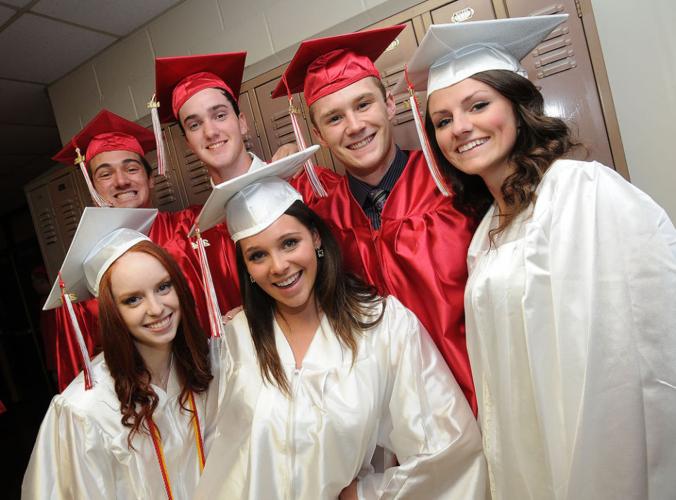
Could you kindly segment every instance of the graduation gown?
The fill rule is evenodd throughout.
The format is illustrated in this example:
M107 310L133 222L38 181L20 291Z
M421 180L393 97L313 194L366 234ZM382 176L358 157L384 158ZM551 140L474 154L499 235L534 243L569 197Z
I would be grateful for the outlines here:
M463 295L467 276L466 256L474 225L452 206L451 200L441 195L435 185L420 151L411 151L404 170L387 199L381 214L382 224L379 231L373 230L368 218L351 193L347 178L322 168L316 170L329 195L325 198L316 197L305 173L291 182L302 195L306 204L325 220L338 240L347 270L360 276L375 287L382 296L393 295L415 313L432 337L472 407L476 408L473 384L466 350L463 305Z
M61 394L54 396L41 426L22 485L22 500L162 499L166 497L165 487L151 437L145 432L136 433L132 441L133 449L129 448L127 442L129 428L122 425L119 401L115 392L113 381L102 354L93 359L93 377L96 385L90 390L85 390L82 372ZM172 492L176 500L191 499L200 476L195 434L190 414L180 408L179 397L182 389L172 364L166 391L152 385L160 400L152 417L162 436L162 448ZM213 442L219 397L219 357L211 355L211 367L214 378L206 392L194 395L207 457ZM212 339L212 354L221 350L214 347L220 340Z
M676 231L663 209L609 168L593 163L559 159L550 167L539 185L536 204L521 215L490 245L488 233L496 224L496 207L490 208L474 236L468 255L469 278L465 300L468 346L479 404L479 414L494 500L521 499L593 500L622 498L639 500L672 498L676 489L676 337Z
M333 500L358 476L360 498L463 499L482 499L487 489L485 462L481 449L478 427L470 408L437 349L415 316L393 296L386 300L385 312L381 323L357 338L358 350L353 364L351 352L339 342L327 319L323 317L299 369L295 368L294 356L279 326L274 324L275 341L283 369L290 383L293 396L287 397L273 385L263 382L246 317L242 311L226 327L222 358L225 394L214 444L196 494L195 499ZM372 471L370 462L377 444L395 453L400 464L378 475Z

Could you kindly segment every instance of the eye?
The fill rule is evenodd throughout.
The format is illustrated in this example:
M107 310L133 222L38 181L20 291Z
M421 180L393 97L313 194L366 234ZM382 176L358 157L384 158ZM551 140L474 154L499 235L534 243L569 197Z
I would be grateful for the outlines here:
M260 261L263 258L264 254L262 251L255 251L249 254L248 253L247 259L252 262L256 262Z
M363 111L369 108L372 103L371 101L362 101L358 103L357 109L361 111Z
M446 117L439 120L435 123L435 129L439 129L443 128L453 122L451 117Z
M326 123L332 125L336 124L340 121L341 117L340 115L336 114L328 117L327 116Z
M215 119L220 121L224 120L227 116L227 112L219 112L215 115Z
M110 177L111 175L109 171L100 171L96 173L96 178L99 180L104 180Z
M140 302L141 301L141 297L137 296L130 296L122 300L122 304L126 305L127 306L133 307L137 306Z
M136 164L132 164L128 166L127 171L127 172L132 174L136 173L140 170L140 166Z
M472 111L479 111L489 105L489 102L487 101L480 101L478 102L473 104L471 108L469 109Z
M166 281L159 284L158 288L158 292L164 294L169 293L173 287L173 285L170 281Z
M298 239L294 238L286 238L282 243L282 247L285 249L291 249L295 248L298 244Z
M199 123L196 121L192 121L188 123L186 127L188 130L193 131L197 130L199 127Z

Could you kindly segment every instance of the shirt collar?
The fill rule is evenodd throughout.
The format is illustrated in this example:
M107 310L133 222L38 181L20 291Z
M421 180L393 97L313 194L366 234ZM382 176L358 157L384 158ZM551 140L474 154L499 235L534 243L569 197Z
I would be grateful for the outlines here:
M349 188L359 205L363 207L367 201L367 197L370 191L375 188L383 189L389 193L393 188L399 178L402 174L408 160L408 154L396 146L396 152L393 161L385 174L379 183L374 186L360 180L348 173L347 173Z

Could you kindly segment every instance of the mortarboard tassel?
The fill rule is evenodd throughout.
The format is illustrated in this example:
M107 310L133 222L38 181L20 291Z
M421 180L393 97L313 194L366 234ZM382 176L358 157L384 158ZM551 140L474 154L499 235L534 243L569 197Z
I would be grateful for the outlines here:
M76 335L76 339L80 350L83 361L83 368L85 383L85 390L89 390L93 387L92 372L92 367L87 348L76 317L69 294L65 293L65 286L60 273L58 277L61 294L62 307L66 307L70 320Z
M415 95L414 89L408 77L407 67L405 67L404 72L410 95L409 100L414 119L415 124L419 137L423 153L427 163L429 170L436 185L440 191L445 196L450 196L451 191L446 184L443 176L440 171L422 123L422 118L418 101Z
M149 108L151 113L152 125L157 148L157 159L158 169L157 167L158 175L164 176L166 173L166 157L163 136L158 110L160 103L156 100L155 93L150 102L147 103L147 108Z
M293 100L293 96L289 90L285 77L282 78L287 88L287 91L289 103L289 115L291 120L294 133L298 146L301 151L307 148L302 132L298 123L297 115L300 114L300 110L294 106ZM327 197L327 193L326 190L318 177L314 168L314 163L310 157L306 162L304 167L309 179L315 194L320 197Z
M212 337L221 337L224 333L220 310L206 254L204 241L201 235L198 225L195 223L195 232L196 244L192 244L197 251L203 278L203 288L206 298Z
M74 164L79 166L82 173L85 179L86 184L93 202L99 207L109 207L112 205L105 200L104 200L94 187L86 167L85 161L85 157L81 153L80 149L76 145L75 149L77 156L75 159Z

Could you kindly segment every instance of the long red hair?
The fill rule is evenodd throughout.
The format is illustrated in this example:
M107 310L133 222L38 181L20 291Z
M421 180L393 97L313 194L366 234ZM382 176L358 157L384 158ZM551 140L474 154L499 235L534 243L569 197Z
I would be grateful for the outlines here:
M114 380L116 393L119 399L123 425L131 428L128 438L130 448L134 434L142 428L148 432L148 421L158 404L158 397L150 385L151 376L120 313L112 292L111 282L112 265L103 275L99 288L99 325L105 361ZM148 254L157 259L167 271L179 299L181 319L176 335L172 343L173 365L182 384L182 389L179 400L184 410L191 411L186 405L190 392L199 393L204 392L213 378L209 364L209 347L207 337L200 326L195 313L195 304L188 285L179 267L170 255L162 248L149 241L143 241L130 248L127 252L139 252Z

